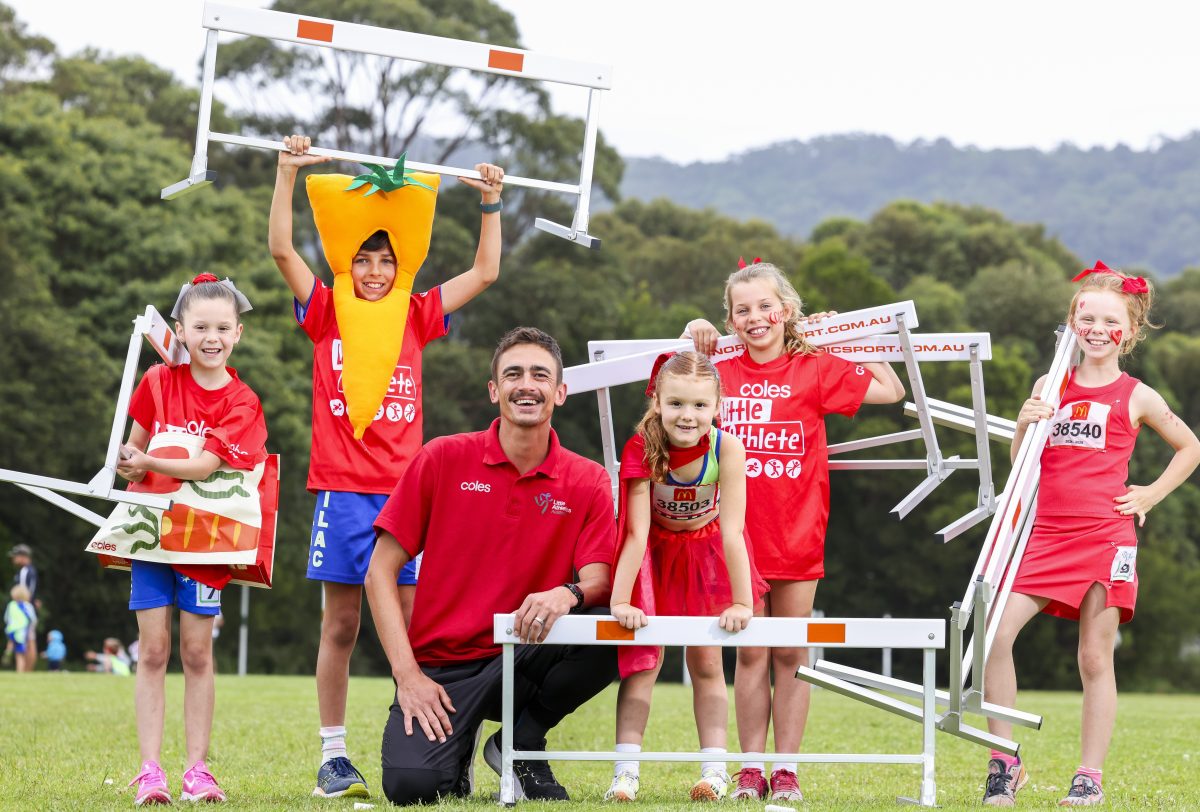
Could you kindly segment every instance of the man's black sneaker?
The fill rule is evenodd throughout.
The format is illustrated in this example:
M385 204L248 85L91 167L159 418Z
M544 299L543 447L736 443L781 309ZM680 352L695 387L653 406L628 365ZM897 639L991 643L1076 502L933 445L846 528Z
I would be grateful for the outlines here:
M532 800L570 800L567 791L555 778L548 762L544 760L515 760L513 766L514 777L516 778L516 798ZM497 730L485 743L483 752L485 761L498 775L502 772L501 731ZM514 749L529 751L545 751L546 740L542 739L533 744L514 742Z

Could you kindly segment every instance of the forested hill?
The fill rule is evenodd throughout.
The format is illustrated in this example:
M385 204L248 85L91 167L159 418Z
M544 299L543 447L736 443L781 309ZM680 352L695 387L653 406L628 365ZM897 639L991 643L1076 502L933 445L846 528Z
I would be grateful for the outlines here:
M960 148L943 139L906 145L878 135L841 135L781 143L737 155L724 162L679 165L660 158L628 158L621 190L624 196L650 200L661 196L693 208L709 207L740 219L760 217L791 236L805 237L823 220L841 215L864 220L893 200L947 201L988 206L1016 221L1042 223L1074 253L1087 259L1102 258L1110 265L1148 268L1165 277L1200 263L1200 136L1200 132L1178 141L1164 141L1154 150L1057 148L1049 153L1033 149L995 150Z

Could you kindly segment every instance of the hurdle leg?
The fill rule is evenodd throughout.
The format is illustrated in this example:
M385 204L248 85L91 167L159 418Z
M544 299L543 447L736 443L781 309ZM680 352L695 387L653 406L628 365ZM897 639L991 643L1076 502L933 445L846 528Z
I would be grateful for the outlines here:
M189 177L161 190L160 197L165 200L170 199L214 182L216 178L216 172L207 169L207 153L210 125L213 89L215 81L215 64L219 33L214 29L207 29L205 53L195 149Z
M502 731L501 736L502 758L502 767L500 777L500 804L509 807L515 806L515 789L513 769L514 682L514 647L512 643L504 643L502 647Z
M936 649L924 649L923 678L923 716L922 723L923 745L923 770L920 799L921 806L936 806L935 754L935 727Z

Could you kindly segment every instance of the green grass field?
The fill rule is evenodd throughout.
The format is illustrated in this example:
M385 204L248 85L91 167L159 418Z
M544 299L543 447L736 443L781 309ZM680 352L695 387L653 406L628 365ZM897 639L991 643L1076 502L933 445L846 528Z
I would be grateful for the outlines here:
M118 809L131 807L133 795L126 785L139 767L133 715L133 680L87 674L37 674L0 673L0 807L8 809ZM311 799L318 756L314 681L310 677L218 676L217 707L210 766L238 809L353 809L352 801ZM1122 695L1115 737L1104 786L1114 809L1200 809L1197 767L1200 763L1200 696ZM1026 693L1020 707L1047 717L1042 731L1018 731L1031 781L1019 797L1021 807L1052 807L1064 793L1076 765L1080 696L1072 693ZM919 726L827 692L816 691L805 749L812 752L914 752L919 749ZM903 765L799 765L807 807L834 810L895 808L897 796L918 794L918 767ZM354 678L351 685L348 726L351 755L369 779L376 806L382 806L378 750L392 685L385 679ZM986 766L984 749L940 733L937 738L938 801L943 808L978 808ZM656 693L646 749L691 751L698 747L687 688L663 684ZM615 685L553 732L550 747L596 750L611 749ZM642 793L631 809L685 808L696 765L645 764L642 769ZM599 809L611 774L611 764L562 762L554 768L575 801L569 808ZM168 677L167 724L163 762L177 797L183 758L181 675ZM448 809L489 809L499 782L479 757L477 761L477 796L471 801L442 804Z

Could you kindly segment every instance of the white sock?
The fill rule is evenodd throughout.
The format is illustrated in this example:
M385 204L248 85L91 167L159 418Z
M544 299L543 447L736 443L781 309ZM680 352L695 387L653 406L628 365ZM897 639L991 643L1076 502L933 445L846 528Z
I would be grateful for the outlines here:
M775 762L773 765L773 771L782 769L787 770L793 773L797 772L797 762Z
M346 733L345 725L335 727L323 727L318 730L322 741L322 765L335 757L347 757L347 753L345 741Z
M765 761L745 761L741 763L743 769L758 769L760 772L765 771Z
M727 764L723 761L706 761L701 763L701 773L703 776L704 770L713 769L724 772ZM719 754L723 755L727 753L727 749L723 747L702 747L700 752L706 754Z
M636 761L616 761L614 767L614 777L623 772L627 772L636 777L640 777L640 762ZM614 750L619 753L639 753L643 750L641 744L625 743L617 743Z

